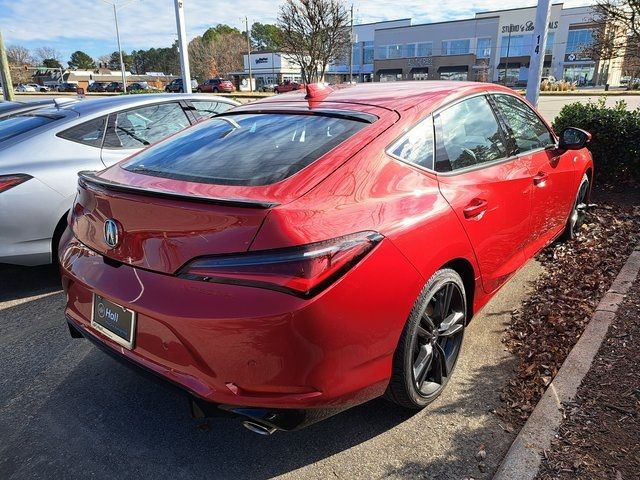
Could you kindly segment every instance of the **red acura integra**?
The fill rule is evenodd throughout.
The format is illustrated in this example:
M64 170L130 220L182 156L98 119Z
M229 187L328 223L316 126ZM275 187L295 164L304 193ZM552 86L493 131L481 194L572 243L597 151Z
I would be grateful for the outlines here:
M234 109L176 135L100 173L81 173L78 193L60 249L63 284L67 295L66 316L73 337L86 337L116 357L165 379L189 393L196 416L228 411L244 417L245 426L260 433L295 429L381 395L403 407L420 410L440 394L455 368L467 322L529 258L560 235L571 237L584 218L593 175L588 132L570 128L556 135L535 110L511 90L496 85L456 82L414 82L360 85L343 89L310 85L305 92L270 98Z

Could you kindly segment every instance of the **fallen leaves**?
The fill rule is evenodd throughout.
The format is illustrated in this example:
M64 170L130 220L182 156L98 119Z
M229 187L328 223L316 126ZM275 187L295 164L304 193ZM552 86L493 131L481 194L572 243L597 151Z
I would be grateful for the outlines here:
M500 396L504 406L497 413L510 423L519 426L524 423L558 371L569 352L581 335L596 306L611 284L629 254L640 240L640 207L610 203L605 203L590 212L576 239L569 242L552 244L536 257L545 266L546 272L536 283L532 295L519 309L513 312L511 322L503 340L507 348L519 358L519 365Z

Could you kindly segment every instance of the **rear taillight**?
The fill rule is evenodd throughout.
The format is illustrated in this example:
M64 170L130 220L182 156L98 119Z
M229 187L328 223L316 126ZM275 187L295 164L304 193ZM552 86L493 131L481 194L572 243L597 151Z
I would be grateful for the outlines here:
M30 175L22 174L13 174L11 175L0 175L0 193L8 190L32 178Z
M250 286L270 289L305 297L313 296L340 277L366 255L384 237L376 232L365 231L325 241L295 247L237 254L205 257L190 262L179 273L180 277L194 280Z

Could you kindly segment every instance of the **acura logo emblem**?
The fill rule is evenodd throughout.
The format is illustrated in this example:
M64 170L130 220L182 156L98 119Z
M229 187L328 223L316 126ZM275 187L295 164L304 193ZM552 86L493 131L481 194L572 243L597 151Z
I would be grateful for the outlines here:
M106 219L104 226L104 238L105 242L109 247L114 248L118 245L119 241L119 230L118 225L115 221L111 219Z

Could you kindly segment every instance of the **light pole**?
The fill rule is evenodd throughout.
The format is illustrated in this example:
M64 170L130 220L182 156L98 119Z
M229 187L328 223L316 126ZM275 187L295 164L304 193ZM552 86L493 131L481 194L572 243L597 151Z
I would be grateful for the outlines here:
M349 42L350 46L349 51L349 84L351 84L353 79L353 44L354 40L353 31L353 3L350 10L350 25Z
M248 24L248 19L245 15L245 22L247 41L248 56L249 78L249 84L250 92L253 92L252 74L251 55L251 51L250 36Z
M126 93L127 89L125 69L124 61L123 60L123 56L120 39L118 22L117 11L117 4L111 2L107 0L102 0L103 2L108 4L112 6L113 10L116 32L118 49L120 62L120 66L123 86L123 92ZM125 5L135 0L132 0L119 5L121 8Z
M543 70L549 19L551 4L551 0L539 0L536 12L536 21L534 35L534 42L530 56L529 68L526 95L527 100L535 106L537 106L539 97L541 78Z
M0 80L2 80L2 84L4 99L6 101L10 101L14 100L13 86L7 57L1 32L0 33Z
M174 0L178 38L183 88L183 93L192 93L190 68L188 54L188 47L184 17L184 4L183 0Z

